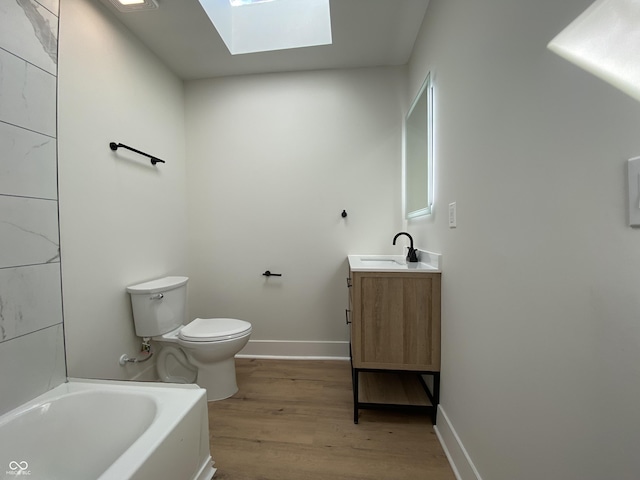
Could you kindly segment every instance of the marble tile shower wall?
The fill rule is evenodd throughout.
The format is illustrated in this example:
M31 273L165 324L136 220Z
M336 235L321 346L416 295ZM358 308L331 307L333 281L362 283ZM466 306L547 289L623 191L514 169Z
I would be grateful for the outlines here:
M65 366L58 225L56 84L57 80L58 27L59 0L0 0L0 392L0 415L66 380Z

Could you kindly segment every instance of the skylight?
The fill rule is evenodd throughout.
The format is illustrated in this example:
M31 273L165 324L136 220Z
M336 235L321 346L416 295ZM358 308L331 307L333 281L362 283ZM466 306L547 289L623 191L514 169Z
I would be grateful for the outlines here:
M232 7L247 5L260 3L272 1L274 0L229 0L229 4L230 3Z
M329 0L199 0L232 55L331 44L332 42Z

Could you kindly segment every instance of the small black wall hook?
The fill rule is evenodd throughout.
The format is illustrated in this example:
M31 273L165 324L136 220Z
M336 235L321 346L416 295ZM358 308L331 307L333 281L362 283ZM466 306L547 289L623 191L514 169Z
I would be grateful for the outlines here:
M344 218L348 217L347 216L347 214L346 210L343 209L342 214L341 212L341 217Z
M112 151L116 151L120 147L124 148L144 156L148 157L150 160L152 165L156 165L158 163L166 163L165 161L158 158L136 149L120 143L110 142L109 146Z

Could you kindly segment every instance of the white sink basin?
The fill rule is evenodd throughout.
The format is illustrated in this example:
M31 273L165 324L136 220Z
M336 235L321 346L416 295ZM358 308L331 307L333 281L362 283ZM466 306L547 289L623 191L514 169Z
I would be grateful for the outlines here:
M434 262L407 262L405 257L401 255L348 255L349 264L352 271L379 271L396 272L417 271L427 273L440 272L439 265L439 254L429 254L429 252L419 252L426 254L419 257L421 258L426 257Z
M406 260L404 259L401 261L397 259L380 257L370 257L360 256L360 261L365 263L368 267L393 267L397 265L406 265Z

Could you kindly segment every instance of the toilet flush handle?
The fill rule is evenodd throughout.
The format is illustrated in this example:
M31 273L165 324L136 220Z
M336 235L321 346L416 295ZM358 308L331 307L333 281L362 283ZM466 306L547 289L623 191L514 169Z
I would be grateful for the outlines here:
M165 298L163 297L165 296L161 293L158 293L153 295L149 298L152 300L157 300Z

